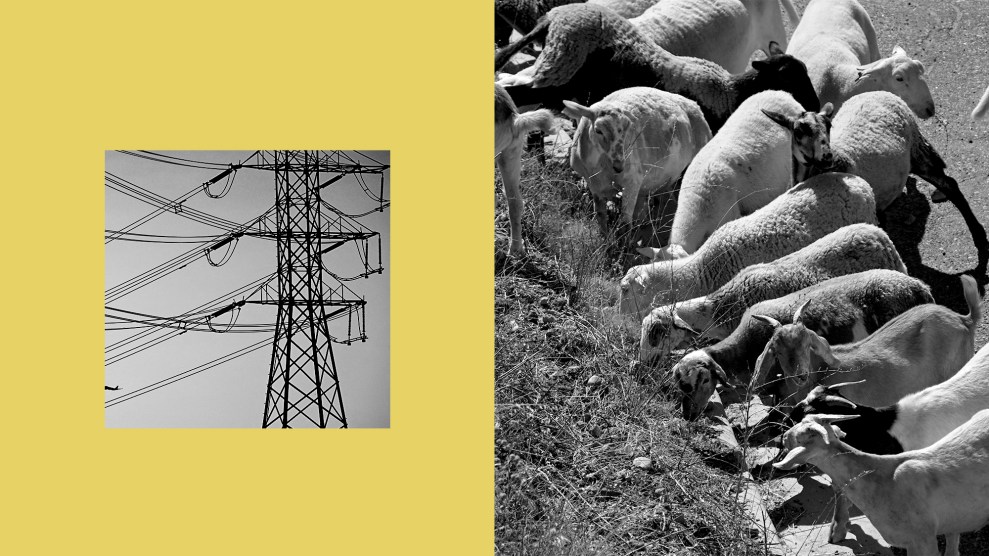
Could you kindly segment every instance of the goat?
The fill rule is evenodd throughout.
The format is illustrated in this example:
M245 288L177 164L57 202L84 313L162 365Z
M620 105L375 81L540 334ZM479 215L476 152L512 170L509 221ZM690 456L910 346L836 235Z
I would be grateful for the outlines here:
M885 540L894 545L907 548L909 556L936 556L938 552L936 534L946 535L946 556L957 556L960 533L977 530L989 523L989 409L983 409L931 446L895 455L875 455L860 451L842 441L843 432L831 424L851 417L846 415L810 415L784 434L784 444L789 451L781 462L773 464L777 469L791 469L803 463L811 463L830 476L834 487L840 490L863 511Z

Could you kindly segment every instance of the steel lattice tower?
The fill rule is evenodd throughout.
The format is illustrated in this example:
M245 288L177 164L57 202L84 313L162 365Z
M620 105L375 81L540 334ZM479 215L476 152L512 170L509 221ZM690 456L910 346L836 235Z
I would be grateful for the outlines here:
M337 424L342 428L348 427L327 319L346 311L364 311L364 299L346 299L343 288L327 288L324 282L321 255L350 241L365 240L377 234L357 232L334 225L333 219L325 217L320 210L319 190L349 174L368 171L379 173L388 166L370 167L359 164L343 164L318 151L265 151L261 156L275 173L276 207L273 234L277 241L277 298L267 302L278 305L276 325L262 426L289 428L297 421L323 428ZM319 183L325 176L332 176L327 182ZM363 329L358 339L364 340Z

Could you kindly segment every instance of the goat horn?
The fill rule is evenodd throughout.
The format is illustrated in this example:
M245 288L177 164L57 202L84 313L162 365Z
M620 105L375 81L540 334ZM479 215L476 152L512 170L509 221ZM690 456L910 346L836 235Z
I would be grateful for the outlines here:
M806 417L821 424L830 424L836 422L858 418L858 415L846 415L824 414L811 414Z
M857 409L857 405L849 400L840 396L826 396L825 399L828 402L836 406L840 406L848 408L853 410Z
M866 382L867 381L863 379L858 381L850 382L839 383L827 386L825 387L829 390L836 391L841 388L844 387L859 384Z
M752 315L752 318L756 319L768 324L774 328L778 328L783 325L777 320L771 317L763 315Z
M805 307L809 304L811 300L807 299L809 300L806 301L798 307L794 314L793 321L795 323L801 322L802 313Z

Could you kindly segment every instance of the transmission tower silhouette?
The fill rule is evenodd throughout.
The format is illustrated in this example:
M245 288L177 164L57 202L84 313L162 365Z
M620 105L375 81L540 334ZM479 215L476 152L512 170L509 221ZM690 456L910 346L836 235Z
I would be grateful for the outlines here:
M322 256L350 242L360 242L359 249L363 249L366 274L380 273L381 269L371 270L367 263L371 238L378 236L378 258L380 262L380 235L368 229L355 228L343 214L329 206L333 215L324 215L319 208L329 204L319 196L321 191L351 174L382 174L389 165L359 162L337 152L315 151L260 151L258 167L272 170L275 175L276 205L273 222L269 219L259 222L259 234L273 234L277 242L277 292L261 302L277 305L277 316L262 427L292 428L295 423L323 428L330 426L347 427L347 419L332 344L366 340L363 326L366 301L340 282L333 288L325 282ZM348 333L345 340L338 340L330 335L327 321L347 312Z

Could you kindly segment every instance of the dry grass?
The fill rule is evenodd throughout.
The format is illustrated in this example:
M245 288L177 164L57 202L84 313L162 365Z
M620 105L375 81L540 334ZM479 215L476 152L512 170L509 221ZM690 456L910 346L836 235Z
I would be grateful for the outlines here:
M526 207L522 225L529 253L524 259L505 259L508 218L499 192L496 223L496 443L495 447L496 551L500 554L690 554L719 555L764 554L758 539L751 538L735 497L740 485L732 456L726 456L708 426L681 421L667 366L646 372L636 365L639 327L616 314L617 284L623 267L616 254L607 250L594 222L592 202L575 174L566 165L525 160L522 187ZM653 465L646 470L633 465L634 457L650 457Z

